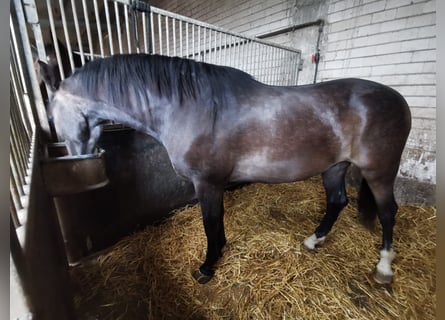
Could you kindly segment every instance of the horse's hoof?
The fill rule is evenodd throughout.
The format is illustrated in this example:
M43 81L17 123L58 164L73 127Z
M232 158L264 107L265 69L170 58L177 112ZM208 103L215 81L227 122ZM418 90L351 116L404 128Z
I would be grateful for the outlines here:
M393 275L386 275L381 273L376 270L373 274L373 277L376 282L377 283L383 285L387 285L392 283L393 279Z
M200 269L197 269L197 270L192 273L194 274L192 274L196 281L201 284L205 284L211 280L213 276L214 275L206 275L201 272Z
M307 243L303 243L303 247L308 251L312 253L317 253L317 249L315 247L311 247L307 245L305 244Z
M303 243L304 247L309 251L315 253L317 252L316 246L324 243L326 237L324 236L319 238L314 234L309 237L306 238Z

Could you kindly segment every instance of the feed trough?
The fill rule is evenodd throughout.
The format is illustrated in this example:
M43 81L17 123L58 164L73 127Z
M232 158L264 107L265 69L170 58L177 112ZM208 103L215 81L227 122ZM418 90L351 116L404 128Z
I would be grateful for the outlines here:
M66 145L63 143L52 143L45 146L44 158L42 160L42 170L45 184L50 195L57 196L72 194L88 191L100 188L108 184L109 181L106 174L104 157L105 151L100 148L96 153L84 155L77 155L75 156L69 155Z

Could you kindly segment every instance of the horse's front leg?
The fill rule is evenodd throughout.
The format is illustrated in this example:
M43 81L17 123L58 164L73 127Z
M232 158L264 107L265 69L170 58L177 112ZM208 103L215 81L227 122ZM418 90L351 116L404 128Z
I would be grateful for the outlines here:
M195 184L195 189L200 203L204 227L207 240L207 251L205 261L200 268L193 273L194 278L201 284L207 283L212 278L214 274L213 266L222 255L222 249L226 242L223 218L224 212L223 201L224 187L202 182L200 182Z

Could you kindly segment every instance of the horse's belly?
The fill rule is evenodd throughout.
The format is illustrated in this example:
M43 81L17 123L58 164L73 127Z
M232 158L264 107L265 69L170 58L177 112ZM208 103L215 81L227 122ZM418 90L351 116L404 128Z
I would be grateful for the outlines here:
M320 162L307 160L302 158L296 159L272 160L261 154L257 154L240 160L235 166L230 180L234 182L261 182L276 183L289 182L306 179L322 172L328 168L330 164L324 161Z

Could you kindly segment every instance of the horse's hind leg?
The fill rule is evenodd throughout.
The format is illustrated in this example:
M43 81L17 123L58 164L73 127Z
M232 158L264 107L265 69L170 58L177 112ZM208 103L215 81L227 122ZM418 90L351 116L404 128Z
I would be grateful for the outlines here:
M323 183L326 193L326 197L327 203L326 212L320 224L316 229L313 235L305 239L304 246L309 250L315 250L317 244L319 244L323 242L337 219L341 211L348 203L348 201L345 186L345 175L350 163L348 162L340 162L330 168L322 174Z
M204 227L207 240L207 251L205 261L200 268L193 273L194 278L200 283L203 284L209 281L213 277L214 273L213 267L214 265L222 255L222 249L226 242L223 218L224 213L223 198L224 188L220 186L216 186L202 182L198 183L195 183L195 189L200 203Z
M393 236L393 230L395 223L395 218L398 206L395 200L393 190L394 182L394 178L390 178L386 177L382 178L373 177L373 175L363 170L362 173L366 179L375 199L378 211L377 210L377 215L382 226L382 236L383 240L380 255L380 260L376 267L376 271L374 275L376 282L383 284L388 284L392 282L393 276L393 272L391 266L392 261L395 257L395 253L392 246Z

